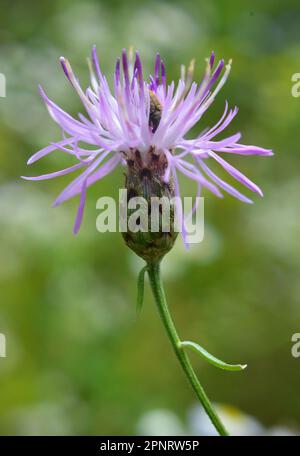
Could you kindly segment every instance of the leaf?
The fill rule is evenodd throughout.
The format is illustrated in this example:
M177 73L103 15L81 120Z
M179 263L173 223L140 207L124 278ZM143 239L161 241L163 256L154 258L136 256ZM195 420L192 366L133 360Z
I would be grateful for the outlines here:
M136 315L138 316L141 312L143 304L144 298L144 284L145 274L147 270L147 266L143 267L138 276L137 286L138 288L137 298L136 307Z
M186 347L190 348L200 355L203 358L211 364L222 369L230 371L237 371L244 370L247 366L245 363L244 365L238 364L234 365L232 364L228 364L220 360L212 355L208 352L202 347L198 344L190 341L184 341L180 343L180 347L184 348Z

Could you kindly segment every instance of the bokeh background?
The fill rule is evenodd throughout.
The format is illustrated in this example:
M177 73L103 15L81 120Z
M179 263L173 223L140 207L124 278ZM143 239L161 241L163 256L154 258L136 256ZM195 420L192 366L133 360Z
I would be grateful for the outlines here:
M20 175L50 172L70 164L65 156L55 152L27 170L26 161L32 153L60 137L60 131L50 118L38 94L37 86L41 82L50 97L74 115L83 108L68 84L58 62L60 54L68 57L84 85L89 83L86 58L95 42L105 72L112 76L114 63L122 48L132 45L141 51L146 70L151 70L155 53L159 51L166 62L169 80L178 77L180 64L197 58L196 78L200 79L204 66L203 60L213 49L219 58L234 59L231 76L212 107L195 131L200 131L219 118L227 98L232 107L237 104L241 110L228 132L243 131L243 142L274 149L273 158L237 157L230 160L264 189L265 197L249 207L228 196L223 201L206 194L205 207L205 241L185 252L180 240L163 264L166 291L173 316L182 337L197 341L217 356L229 362L248 362L248 369L241 373L222 372L192 355L194 366L210 397L216 402L235 433L300 433L300 360L291 356L292 334L300 331L300 286L299 139L300 99L291 96L292 74L300 72L299 1L155 1L115 0L103 1L55 0L42 2L1 0L0 37L0 70L7 78L7 97L0 99L0 331L7 336L7 358L0 358L0 434L68 434L207 433L211 432L177 363L161 324L147 284L144 310L137 322L135 316L136 278L141 262L124 247L120 234L99 234L95 227L97 198L103 195L116 196L124 181L121 169L90 190L83 226L77 238L71 235L77 201L71 201L56 209L51 208L52 201L70 179L61 178L49 182L33 183L21 181ZM185 195L196 190L183 181Z

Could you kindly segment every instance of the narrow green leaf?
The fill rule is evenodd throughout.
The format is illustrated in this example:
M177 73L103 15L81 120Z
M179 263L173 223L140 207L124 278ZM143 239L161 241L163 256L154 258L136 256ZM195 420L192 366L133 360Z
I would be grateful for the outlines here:
M138 289L136 307L136 312L137 316L139 315L142 309L144 298L144 284L145 274L147 270L147 266L146 266L144 267L143 267L138 276L137 287Z
M220 360L212 355L208 352L202 347L198 344L190 341L184 341L180 343L180 347L184 348L186 347L190 348L200 355L203 358L211 364L219 368L230 371L239 371L244 369L248 366L245 363L244 365L238 364L234 365L232 364L228 364Z

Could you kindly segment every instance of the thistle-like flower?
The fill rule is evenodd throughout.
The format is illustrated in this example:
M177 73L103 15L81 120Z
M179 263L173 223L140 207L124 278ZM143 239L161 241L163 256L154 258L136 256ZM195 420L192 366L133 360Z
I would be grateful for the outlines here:
M214 53L207 59L205 73L200 84L193 82L193 60L187 71L182 67L181 76L176 87L174 82L167 84L164 64L158 53L155 62L154 73L145 81L139 53L133 58L131 52L128 59L125 49L116 64L112 90L101 70L94 46L89 64L91 84L84 93L66 58L61 58L62 67L68 79L78 94L85 108L87 116L80 114L76 120L48 98L41 87L40 92L53 119L62 128L63 139L50 145L33 155L27 163L31 164L57 149L72 156L78 161L68 168L53 173L25 179L36 180L49 179L81 170L81 174L66 187L54 202L55 206L79 194L80 201L74 227L75 234L79 230L83 214L87 188L110 173L120 164L126 168L126 186L129 197L142 196L148 201L153 197L165 197L169 200L180 195L177 172L180 172L198 184L198 196L204 187L217 196L222 197L221 189L247 204L252 201L215 174L208 166L209 160L214 160L234 178L250 190L262 196L260 188L223 158L226 154L253 155L273 155L271 150L239 143L241 135L237 133L224 139L215 139L230 123L237 114L237 108L229 110L226 102L223 115L215 125L193 139L188 138L189 131L200 119L213 102L229 75L231 62L225 65L223 59L215 65ZM147 262L140 274L138 282L138 309L142 305L144 290L144 273L148 273L153 294L164 325L177 357L193 389L219 433L227 436L227 431L213 408L194 371L186 351L192 349L214 366L231 371L243 370L246 366L227 364L210 354L197 343L180 340L169 312L160 275L160 260L172 247L177 237L173 225L167 233L160 228L157 233L137 233L132 230L123 234L126 244ZM152 212L147 210L148 220ZM174 215L173 211L170 215L171 222Z
M208 166L209 160L214 160L235 179L252 191L262 196L262 190L248 178L224 159L227 154L250 155L273 155L271 150L240 143L241 134L237 133L224 139L215 139L231 122L238 112L237 107L229 110L227 101L223 115L215 125L192 139L187 138L189 131L199 121L210 106L227 79L231 68L231 60L226 66L222 59L215 65L214 52L206 62L205 72L201 83L193 82L194 60L186 71L185 66L181 66L181 75L177 85L173 82L167 83L165 65L157 53L153 74L148 79L144 78L140 56L137 51L134 60L131 51L128 59L125 49L116 63L113 88L110 88L106 78L101 70L95 47L92 52L92 61L88 61L90 73L91 86L83 90L68 61L63 56L60 60L65 74L80 98L87 115L79 114L78 119L74 118L49 99L40 86L40 92L51 116L62 129L63 139L53 143L34 154L27 162L31 164L55 150L71 155L77 161L72 166L52 173L34 177L24 177L29 180L40 180L49 179L81 170L81 174L66 187L54 202L54 207L75 196L80 194L80 201L73 232L78 233L83 215L87 188L110 173L119 165L125 166L130 179L130 170L134 170L135 175L155 177L161 182L162 186L176 196L180 196L177 172L180 172L197 183L199 196L204 187L218 197L222 197L221 189L245 203L252 203L250 199L215 174Z

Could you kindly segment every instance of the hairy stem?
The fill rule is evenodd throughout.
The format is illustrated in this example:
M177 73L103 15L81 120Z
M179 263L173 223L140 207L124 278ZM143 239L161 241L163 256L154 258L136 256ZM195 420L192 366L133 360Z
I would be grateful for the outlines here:
M176 355L180 363L182 368L186 375L200 402L204 408L214 426L220 435L224 436L229 435L213 407L194 371L190 361L182 346L168 308L160 274L160 266L158 262L152 263L149 262L147 266L148 273L153 294L163 323Z

